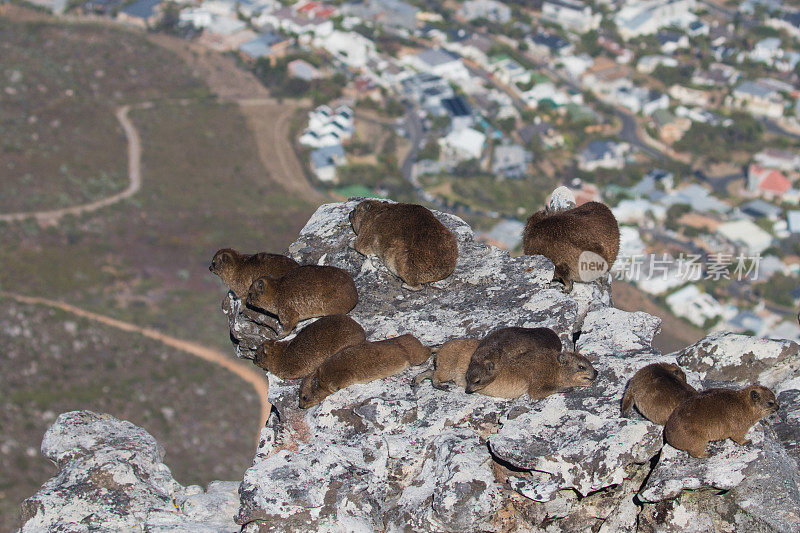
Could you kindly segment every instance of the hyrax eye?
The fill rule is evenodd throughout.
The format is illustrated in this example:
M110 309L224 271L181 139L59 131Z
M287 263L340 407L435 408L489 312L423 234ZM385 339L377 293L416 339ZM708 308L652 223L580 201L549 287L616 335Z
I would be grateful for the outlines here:
M586 366L584 365L578 365L578 369L581 370L585 370L586 368Z

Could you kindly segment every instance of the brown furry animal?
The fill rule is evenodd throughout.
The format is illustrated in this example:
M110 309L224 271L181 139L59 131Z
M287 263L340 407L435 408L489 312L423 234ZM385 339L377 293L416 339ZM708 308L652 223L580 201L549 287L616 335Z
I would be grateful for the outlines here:
M346 347L324 360L316 370L304 378L299 388L300 408L307 408L319 403L328 396L343 388L356 383L365 383L394 375L411 366L421 364L429 358L432 351L409 333L398 337L376 342L365 342L352 346Z
M284 331L284 336L293 330L299 320L316 317L337 314L345 314L354 308L358 300L357 289L349 273L342 269L330 266L302 265L290 271L280 278L262 277L254 281L249 290L246 302L248 306L263 310L277 316Z
M708 457L706 447L708 442L730 438L736 443L745 445L751 442L745 437L750 428L759 420L777 411L779 407L773 392L767 388L759 385L752 385L739 390L719 388L708 389L688 398L679 404L668 418L664 430L665 440L675 448L686 451L693 457Z
M353 244L354 249L364 255L377 255L391 272L403 280L408 287L414 290L420 289L422 284L441 280L449 276L455 268L458 256L457 238L426 208L417 204L390 203L373 200L361 201L351 212L349 218L353 229L357 236Z
M365 342L366 336L363 327L346 315L336 315L324 316L304 328L290 341L267 340L256 350L254 364L282 379L292 379L304 377L313 371L323 360L345 347Z
M686 374L675 364L662 362L648 365L637 371L629 381L622 402L622 415L626 414L633 405L647 419L659 425L664 425L675 407L687 398L696 394L696 390L686 382Z
M497 329L489 333L479 344L472 355L465 375L467 392L475 392L480 390L491 382L499 372L501 360L534 350L552 350L558 353L562 351L562 344L556 333L548 328L535 328L507 327Z
M551 348L540 348L501 358L496 366L493 379L477 391L485 395L503 398L516 398L527 393L532 400L539 400L556 392L572 387L587 386L593 382L597 374L588 359L574 352L560 352ZM414 379L415 385L427 378L431 378L434 386L440 388L443 383L452 382L470 391L465 374L472 356L480 342L475 339L454 339L444 344L436 354L436 371L422 373Z
M264 276L280 277L299 265L296 261L283 255L263 252L255 254L244 254L229 248L225 248L216 252L209 267L209 271L219 276L228 288L233 291L237 298L242 299L246 297L248 289L254 280Z
M533 214L528 220L523 233L523 249L525 254L537 254L545 256L555 264L555 279L561 279L567 289L571 291L573 281L591 281L603 273L602 269L579 268L581 254L588 251L598 255L605 261L607 269L611 268L618 255L620 238L618 224L611 210L604 204L597 202L588 202L582 205L563 211L553 212L543 210Z

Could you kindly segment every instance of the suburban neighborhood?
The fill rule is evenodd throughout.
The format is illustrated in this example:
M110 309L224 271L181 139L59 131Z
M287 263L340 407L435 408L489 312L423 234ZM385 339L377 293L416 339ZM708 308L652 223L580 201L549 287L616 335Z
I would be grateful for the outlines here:
M31 0L36 5L66 16L97 17L181 37L235 57L242 69L251 70L278 98L307 98L311 105L293 129L295 150L316 186L344 196L354 194L422 202L466 217L485 241L518 253L524 220L558 184L572 187L579 202L600 200L610 204L622 227L622 248L614 276L633 284L689 324L709 330L725 329L768 337L800 338L796 317L800 295L800 9L780 0L725 1L721 0L546 0L537 2L384 0L280 2L276 0Z

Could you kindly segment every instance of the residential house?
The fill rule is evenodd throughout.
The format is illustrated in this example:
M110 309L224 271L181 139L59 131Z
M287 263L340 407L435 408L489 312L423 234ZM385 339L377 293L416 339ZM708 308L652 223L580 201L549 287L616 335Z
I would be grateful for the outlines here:
M450 117L451 121L451 128L454 130L468 128L474 124L474 119L471 108L462 96L453 96L455 97L442 99L441 104L444 109Z
M458 12L463 18L469 21L479 19L483 19L502 24L508 23L511 19L511 9L506 5L496 0L467 0L461 6Z
M710 295L700 291L697 285L690 284L666 297L666 302L674 314L687 320L698 327L702 327L708 320L723 317L726 313L726 309L723 305Z
M692 84L697 85L723 87L728 88L737 82L742 74L732 66L721 63L712 63L707 70L700 69L696 69L692 77Z
M771 235L749 220L742 219L728 222L721 224L717 229L717 234L722 236L735 245L744 253L752 255L760 254L772 244L773 239Z
M330 33L321 37L317 37L314 41L314 45L325 50L344 64L353 69L357 70L366 67L370 59L376 55L375 48L375 44L371 40L356 32L346 32L335 30Z
M461 60L461 59L444 49L435 48L424 50L416 54L405 56L404 61L421 72L432 74L456 83L467 80L470 76L469 72Z
M343 93L345 97L350 98L356 101L367 99L382 105L384 99L383 94L379 87L370 79L366 77L359 76L352 80L345 88Z
M490 68L495 78L500 82L508 86L515 84L525 85L531 81L531 72L526 69L519 63L513 59L507 56L502 55L490 59Z
M617 42L617 41L604 35L600 35L598 38L598 44L606 51L608 56L614 58L615 62L622 64L629 64L634 57L633 51Z
M442 115L446 112L442 106L442 100L456 96L453 90L448 82L439 76L422 72L404 79L401 81L402 93L408 98L422 106L427 111L438 116Z
M535 139L539 141L546 149L562 146L565 141L563 136L556 131L550 123L542 121L540 117L536 117L539 121L526 125L517 132L525 145L529 145Z
M691 127L691 121L685 117L677 117L665 109L658 109L652 115L653 121L657 129L660 140L669 145L671 145L681 139Z
M309 113L309 122L307 128L300 137L299 142L306 146L320 148L339 144L351 138L354 131L353 112L349 107L344 105L337 107L335 111L326 105L321 105Z
M528 165L531 160L531 154L521 146L517 144L503 144L495 147L493 155L492 166L492 173L497 177L516 179L524 177L527 171Z
M614 91L606 97L607 101L627 108L635 113L641 112L644 116L649 116L659 109L667 109L669 106L669 99L667 95L656 90L633 86L625 84L620 86Z
M787 212L786 216L788 228L790 232L795 234L800 233L800 210L792 210Z
M773 168L785 171L791 171L800 170L800 154L790 150L784 150L772 148L767 148L757 153L753 156L754 160L762 167L767 168Z
M555 34L541 32L537 32L536 34L529 36L526 42L528 45L531 53L537 56L562 57L567 57L572 56L574 49L574 45L568 41Z
M406 32L412 31L417 27L418 19L422 12L417 7L400 0L368 0L364 1L352 2L342 5L342 12L347 15L356 17L362 20L381 25L385 27Z
M616 14L614 18L621 36L626 40L639 36L654 34L661 28L676 26L685 28L698 19L692 12L696 7L696 0L647 0L627 2Z
M337 144L318 148L310 153L311 169L319 180L325 182L334 182L336 179L336 168L346 163L346 157L345 152L341 144Z
M242 44L238 48L239 56L246 62L252 63L261 58L268 58L273 65L276 59L285 56L287 50L290 44L290 40L278 35L274 33L264 33Z
M151 27L160 20L161 12L161 4L162 0L136 0L136 1L121 8L117 15L117 19L121 22L130 24L145 28Z
M198 42L208 47L221 52L237 50L244 44L257 38L257 34L248 28L245 22L230 16L214 16L209 24L204 28L203 32L198 39Z
M656 34L656 38L659 44L661 51L666 54L673 54L680 49L686 49L689 45L688 37L684 34L670 31L660 31Z
M619 202L612 210L615 217L620 223L634 224L639 225L652 225L654 221L665 221L667 208L665 206L642 199L627 199Z
M457 130L453 130L449 134L438 141L445 160L454 165L472 159L480 159L482 155L486 140L486 135L472 128L464 128Z
M777 221L784 211L779 207L773 204L760 199L755 199L740 206L739 210L744 214L754 219L768 219L773 221Z
M681 189L672 191L659 200L662 205L669 206L680 204L689 205L694 212L703 213L711 212L726 213L730 211L730 206L715 197L705 188L697 184L691 184Z
M591 7L578 0L545 0L542 4L542 19L549 22L555 23L565 29L580 33L585 33L591 30L598 28L602 17L600 13L593 13Z
M297 59L287 63L287 74L292 78L298 78L307 81L311 81L322 77L320 70L313 66L313 65L302 59Z
M686 28L686 32L689 37L708 36L710 33L710 26L701 20L696 20L688 25Z
M275 11L263 13L253 20L254 24L259 27L271 27L292 35L296 35L305 38L322 38L328 36L335 30L331 17L336 11L332 8L313 2L302 2L291 6L287 6Z
M570 79L577 80L590 68L594 65L594 61L592 57L587 54L582 54L578 55L574 55L558 58L556 65L562 69L562 72L565 72Z
M614 169L619 169L624 167L626 162L626 156L629 151L629 145L626 143L618 143L611 141L604 141L596 140L590 142L585 149L581 151L577 157L579 169L586 171L593 171L599 168Z
M684 104L702 107L709 107L710 103L710 94L706 91L696 89L692 89L687 87L675 84L668 89L669 96Z
M657 295L662 294L685 284L689 281L698 281L700 274L696 272L681 270L677 261L670 254L645 254L635 259L637 263L636 268L628 267L629 272L639 274L630 280L635 283L639 289L649 294Z
M735 108L742 109L756 116L763 116L771 118L780 118L783 114L785 103L783 99L777 91L760 82L754 82L748 80L741 83L734 89L731 96L727 101L729 106Z
M796 39L800 39L800 11L784 11L786 12L776 13L767 19L766 24L777 29L786 31Z
M637 71L649 74L653 72L658 66L663 66L673 68L678 66L678 61L673 57L662 55L649 55L645 56L642 56L637 63L636 68Z
M780 201L783 197L791 188L791 182L784 174L777 170L762 167L756 164L749 164L747 174L747 187L750 192L755 193L770 200L776 200Z
M443 44L444 48L463 57L474 61L484 68L488 68L489 64L488 53L492 45L492 41L487 36L471 33L459 38L455 39Z

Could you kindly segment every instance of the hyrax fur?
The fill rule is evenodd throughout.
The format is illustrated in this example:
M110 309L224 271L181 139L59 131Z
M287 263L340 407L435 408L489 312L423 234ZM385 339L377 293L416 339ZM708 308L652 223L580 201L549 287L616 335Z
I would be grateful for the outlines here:
M682 401L673 411L665 424L664 433L665 440L673 447L686 451L693 457L708 457L706 449L708 442L730 438L736 443L744 445L751 442L745 437L750 428L759 420L777 411L779 407L773 392L767 388L759 385L752 385L739 390L714 388L703 391Z
M294 379L306 376L321 364L323 360L345 347L361 343L366 340L365 332L362 326L346 315L337 314L323 317L305 327L290 341L267 340L256 350L254 364L282 379Z
M349 273L342 269L330 266L304 265L290 271L280 278L265 277L259 278L253 282L249 290L246 302L248 306L263 310L277 316L284 331L284 336L293 330L299 320L335 314L345 314L354 308L358 300L357 289Z
M626 414L633 405L647 419L659 425L664 425L674 409L685 399L696 394L696 390L686 382L686 374L675 364L662 362L648 365L637 371L629 381L622 402L622 415Z
M296 261L283 255L263 252L254 254L243 254L233 249L225 248L216 252L209 267L209 271L219 276L228 288L233 291L237 298L244 299L250 286L254 280L264 276L280 277L299 265Z
M533 214L528 220L523 233L523 250L525 254L537 254L545 256L555 264L555 278L562 280L567 290L571 290L574 281L591 281L610 269L618 255L620 238L618 224L611 210L604 204L597 202L588 202L582 205L562 211L553 212L543 210ZM605 263L605 270L592 268L581 270L579 262L584 251L599 255Z
M422 284L441 280L449 276L455 268L458 256L457 238L426 208L417 204L390 203L373 200L361 201L351 212L349 218L353 229L357 236L353 244L354 249L364 255L377 255L386 266L390 272L402 279L409 288L416 290L420 289Z
M409 367L421 364L429 358L432 351L409 333L395 338L374 342L365 342L344 348L324 360L317 369L303 379L299 392L300 399L299 404L301 408L307 408L319 403L328 396L352 384L364 383L394 375Z
M479 344L472 355L465 375L467 392L474 392L480 390L491 382L499 372L501 361L532 350L552 350L559 353L562 349L562 344L556 333L548 328L536 328L506 327L496 329L488 334Z

